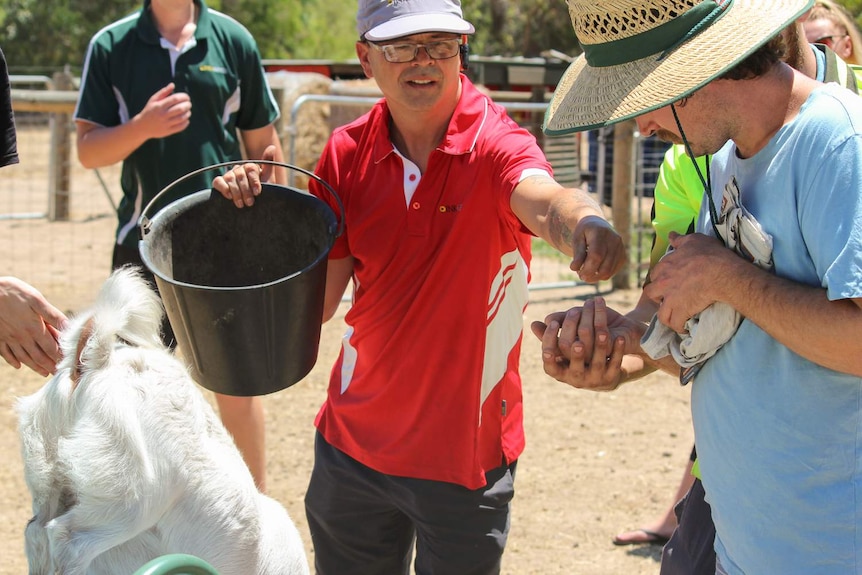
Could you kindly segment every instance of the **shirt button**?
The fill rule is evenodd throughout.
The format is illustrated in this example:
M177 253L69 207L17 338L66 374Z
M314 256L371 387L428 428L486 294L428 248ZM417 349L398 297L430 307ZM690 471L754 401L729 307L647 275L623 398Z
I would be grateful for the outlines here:
M416 174L410 174L408 179L411 181L411 182L416 180L417 178Z
M413 202L412 207L414 210L418 210L421 207L419 202Z

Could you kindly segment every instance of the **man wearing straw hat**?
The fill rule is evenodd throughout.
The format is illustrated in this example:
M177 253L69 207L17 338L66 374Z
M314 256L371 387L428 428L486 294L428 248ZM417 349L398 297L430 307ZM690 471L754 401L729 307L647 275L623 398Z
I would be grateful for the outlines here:
M415 539L415 572L423 574L489 575L499 573L508 531L516 462L524 446L522 393L518 367L529 270L531 236L538 235L572 258L571 268L589 282L612 276L625 258L620 239L604 219L600 207L581 190L564 189L550 176L550 167L532 135L515 124L500 107L478 91L464 74L467 36L474 31L457 0L359 0L357 54L367 76L375 79L385 97L366 115L332 133L315 171L339 193L345 208L345 231L332 248L327 272L326 317L332 317L352 277L354 293L341 353L332 371L327 398L317 418L315 463L306 497L306 508L315 554L315 569L321 575L408 573ZM245 176L232 172L213 185L234 200L243 197ZM312 191L332 201L313 181Z
M697 456L693 448L681 481L668 508L644 528L621 533L613 539L616 545L659 542L653 533L659 536L667 534L671 538L663 537L661 573L665 575L677 574L690 575L715 573L714 532L709 505L705 502L702 483L691 473ZM708 155L697 158L697 167L689 158L684 145L673 145L666 155L659 174L654 196L652 220L655 235L650 257L650 265L655 266L667 250L669 232L693 233L703 194L703 186L699 178L697 168L706 174L710 159ZM822 82L837 82L854 92L858 92L855 75L850 67L826 46L808 44L802 24L808 16L807 12L782 31L787 47L784 61L809 77ZM655 303L642 293L637 305L626 315L648 322L658 308ZM650 373L656 368L637 370L636 366L643 363L639 356L626 356L623 360L627 383ZM582 333L586 326L582 323L579 327ZM623 381L616 381L612 385L619 385ZM679 515L679 529L675 529ZM600 375L593 370L592 376ZM608 369L616 369L608 364Z
M692 415L703 483L716 526L717 573L858 573L862 568L862 409L862 356L859 336L862 320L862 100L835 85L821 85L780 62L784 46L776 34L811 6L804 0L701 2L690 0L569 1L574 29L586 52L568 69L549 107L544 127L548 133L561 134L636 118L640 131L687 145L690 155L716 154L702 181L707 192L695 235L670 237L673 250L656 265L644 293L660 304L655 321L687 337L696 317L721 304L741 314L739 326L699 368L692 385ZM648 328L596 303L588 310L550 315L541 336L545 371L566 384L599 388L608 382L588 377L591 371L612 376L624 353L636 354L676 375L681 369L666 358L653 360L640 345ZM719 226L728 189L739 190L741 207L771 242L773 270L766 271L716 239L729 237ZM590 356L576 334L581 320L594 326L596 336Z

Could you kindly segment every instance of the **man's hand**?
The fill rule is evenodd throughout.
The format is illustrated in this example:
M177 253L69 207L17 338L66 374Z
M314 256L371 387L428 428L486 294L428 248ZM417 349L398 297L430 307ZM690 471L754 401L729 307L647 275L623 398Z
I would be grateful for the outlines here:
M222 176L217 176L212 183L212 187L235 204L237 208L253 205L255 197L261 193L262 183L268 181L272 176L275 167L271 164L265 164L261 165L253 162L248 162L234 167ZM266 148L261 159L267 161L273 161L275 157L276 147L271 145Z
M650 272L651 282L644 287L644 294L659 304L657 315L661 322L678 333L685 333L685 324L692 317L719 299L719 290L739 275L733 271L736 266L754 265L746 261L715 238L701 234L681 235L671 232L668 237L673 250L664 256Z
M643 362L638 358L625 356L640 351L639 340L646 327L641 323L630 319L607 307L602 297L586 301L583 307L572 308L566 312L555 312L546 317L545 322L533 322L530 329L542 343L542 358L545 372L557 380L577 388L598 391L609 391L617 388L630 372L643 369ZM628 361L628 365L624 365L624 356Z
M190 122L192 103L188 94L180 92L174 94L175 84L172 82L152 95L143 110L136 116L135 121L146 127L147 132L151 138L163 138L180 132L187 128Z
M65 326L67 319L65 315L49 303L36 289L22 281L12 277L1 277L0 282L0 356L17 370L23 364L45 377L54 372L57 361L62 357L58 343L59 335L58 331Z
M586 216L579 220L573 234L573 256L570 268L577 273L582 280L588 282L595 282L611 278L624 265L626 258L625 248L620 236L607 221L597 216Z
M174 93L175 85L172 82L152 95L143 109L127 122L112 126L102 126L93 122L80 119L76 120L77 143L78 159L84 167L91 169L111 165L125 160L136 150L148 140L164 138L183 131L189 126L192 106L189 95L185 93Z

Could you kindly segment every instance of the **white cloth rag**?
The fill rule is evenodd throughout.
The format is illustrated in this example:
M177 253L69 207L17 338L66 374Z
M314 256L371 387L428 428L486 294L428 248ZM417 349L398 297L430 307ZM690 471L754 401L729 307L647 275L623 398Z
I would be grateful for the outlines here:
M671 355L682 368L680 378L683 385L692 379L706 361L714 355L733 335L741 322L741 316L733 307L721 302L715 302L688 320L685 325L686 333L679 334L660 322L655 314L641 341L641 347L651 358L656 359ZM772 238L740 202L740 192L735 177L724 187L720 214L715 226L726 246L761 268L773 270L772 249Z

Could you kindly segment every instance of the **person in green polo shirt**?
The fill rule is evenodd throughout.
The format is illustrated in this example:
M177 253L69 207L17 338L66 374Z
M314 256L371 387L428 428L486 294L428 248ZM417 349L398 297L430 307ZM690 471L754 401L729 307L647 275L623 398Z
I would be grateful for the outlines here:
M280 112L267 83L256 43L247 29L229 16L208 8L202 0L145 0L142 9L103 28L92 37L85 59L79 99L75 112L78 158L85 168L97 168L123 161L121 179L123 194L118 210L119 219L112 263L114 269L130 263L143 266L137 247L139 236L137 223L143 209L158 192L177 179L201 167L242 159L241 145L250 159L262 159L265 148L275 146L274 161L284 161L274 123ZM235 440L261 489L265 489L264 414L261 399L215 395L223 421ZM215 174L203 172L198 178L187 180L167 202L208 187ZM275 182L286 183L285 170L275 170ZM173 343L168 322L164 325L166 343Z

